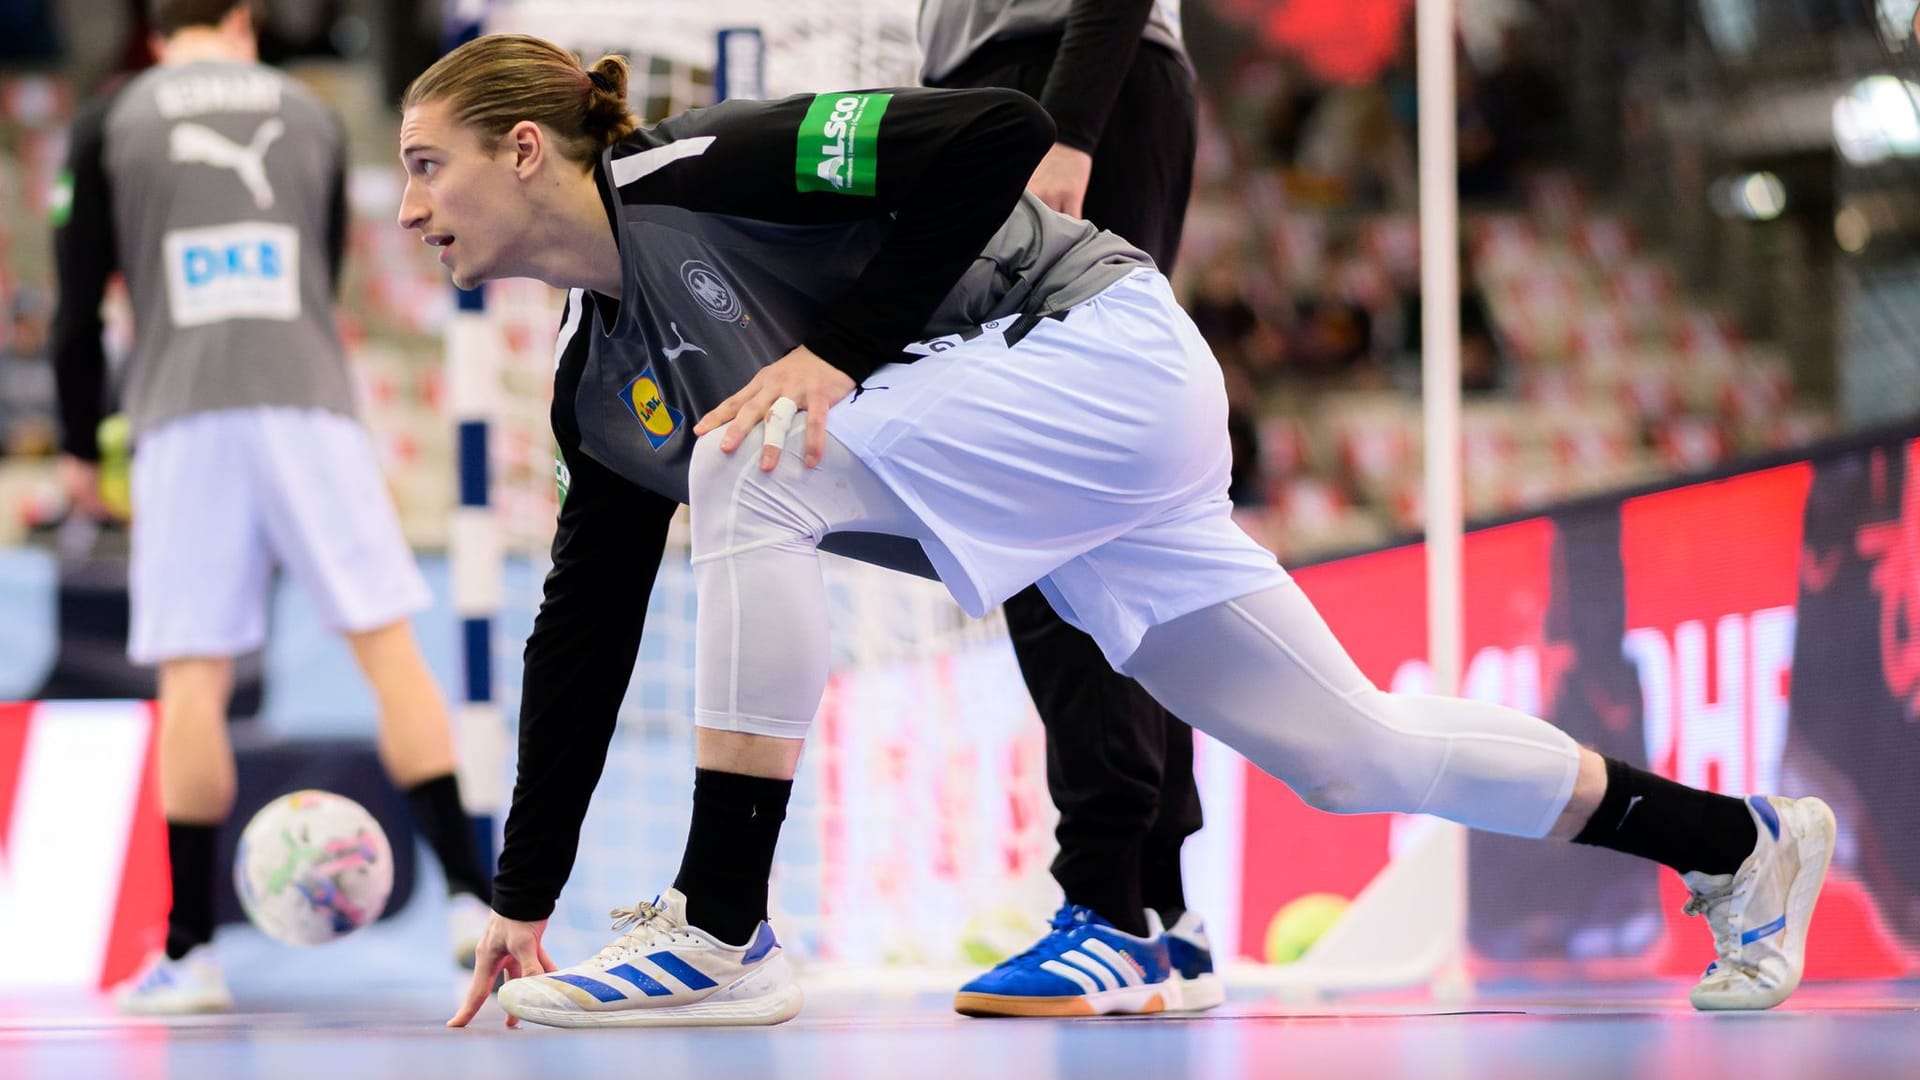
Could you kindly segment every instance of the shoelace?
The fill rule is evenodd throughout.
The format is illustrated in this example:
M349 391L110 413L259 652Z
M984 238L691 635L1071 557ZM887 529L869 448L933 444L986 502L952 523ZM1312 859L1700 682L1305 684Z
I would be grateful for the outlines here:
M641 901L631 908L612 908L608 914L613 920L612 930L625 932L595 955L595 962L609 962L625 951L635 946L651 946L675 941L677 929L669 920L665 909L649 901Z
M1032 947L1012 959L1016 962L1024 961L1043 955L1049 955L1057 951L1055 941L1075 929L1081 924L1071 906L1062 906L1050 920L1050 932Z
M1724 890L1692 893L1683 909L1685 916L1705 915L1714 938L1718 963L1751 973L1752 965L1740 963L1736 958L1740 945L1740 933L1733 923L1730 911L1731 901L1739 883L1737 879Z

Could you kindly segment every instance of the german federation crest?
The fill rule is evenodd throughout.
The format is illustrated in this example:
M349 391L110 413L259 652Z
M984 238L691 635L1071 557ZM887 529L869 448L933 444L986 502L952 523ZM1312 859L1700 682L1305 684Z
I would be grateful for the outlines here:
M681 274L684 282L692 295L709 315L722 322L732 323L740 321L742 309L738 295L713 267L699 260L689 260L681 264Z

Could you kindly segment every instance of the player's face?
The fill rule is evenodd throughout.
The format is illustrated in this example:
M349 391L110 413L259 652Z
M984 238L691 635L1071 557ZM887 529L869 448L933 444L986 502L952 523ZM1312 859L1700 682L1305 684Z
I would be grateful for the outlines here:
M399 212L399 225L420 234L424 242L438 249L440 263L447 268L454 284L464 289L498 277L515 276L516 255L530 235L531 212L516 170L513 150L505 145L488 154L476 133L454 120L444 102L428 102L405 111L400 132L401 157L407 175Z

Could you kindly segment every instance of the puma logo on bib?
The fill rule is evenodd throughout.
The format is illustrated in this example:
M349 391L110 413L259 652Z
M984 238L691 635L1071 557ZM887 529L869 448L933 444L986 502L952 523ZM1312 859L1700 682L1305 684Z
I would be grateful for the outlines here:
M212 129L196 123L181 123L174 126L169 135L170 158L176 163L203 164L233 171L252 196L257 208L264 210L274 206L275 194L265 170L265 156L268 149L286 130L279 118L270 118L261 124L247 145L236 144Z

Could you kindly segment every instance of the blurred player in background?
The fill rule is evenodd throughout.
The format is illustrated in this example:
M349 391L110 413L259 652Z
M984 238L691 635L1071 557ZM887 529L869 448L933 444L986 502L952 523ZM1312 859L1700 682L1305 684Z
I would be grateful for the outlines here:
M1072 1009L1085 988L1045 966L1072 951L1079 925L1095 920L1139 937L1165 928L1181 1009L1210 1009L1223 999L1202 921L1185 903L1181 846L1204 822L1193 770L1193 732L1132 681L1112 670L1091 637L1067 624L1033 585L1003 605L1015 653L1047 734L1048 787L1060 815L1052 872L1066 898L1049 934L1033 948L962 987L957 1005L982 1015ZM1032 96L1049 112L1058 133L1026 185L1046 206L1082 218L1135 244L1170 278L1180 244L1198 136L1195 79L1181 40L1178 0L922 0L919 27L925 85L943 87L1007 87Z
M588 70L558 45L519 35L490 35L456 48L408 88L399 138L407 175L399 221L434 247L457 285L525 275L566 289L552 416L568 476L544 597L527 647L518 772L491 918L456 1027L471 1021L499 970L514 976L498 995L509 1016L559 1026L780 1023L798 1013L802 995L767 917L770 870L804 739L828 682L827 602L818 553L892 539L918 547L962 608L977 616L1037 580L1064 616L1094 637L1107 661L1324 811L1427 813L1489 831L1604 846L1674 867L1707 920L1719 955L1690 995L1699 1009L1762 1009L1783 1001L1801 981L1807 928L1833 851L1835 818L1819 799L1735 798L1693 789L1590 751L1542 720L1491 703L1379 691L1355 665L1295 582L1231 520L1225 390L1217 362L1144 253L1117 237L1048 209L1023 189L1056 135L1033 99L1004 89L841 92L696 109L641 131L627 104L625 61L606 56ZM669 522L679 502L689 503L697 594L695 679L696 773L688 838L673 888L615 914L620 936L591 958L557 971L540 939L570 869L634 662ZM1155 1011L1169 1004L1167 943L1081 921L1073 948L1048 970L1083 986L1074 1011Z
M226 727L234 658L263 644L272 571L282 564L308 592L329 627L345 634L380 703L379 751L447 874L455 955L470 959L491 893L459 796L447 708L413 638L408 618L431 600L403 537L371 443L354 418L352 389L331 308L347 229L344 134L335 119L299 83L257 62L255 5L247 0L156 0L150 7L159 64L77 118L54 227L60 302L53 349L63 426L62 477L76 506L100 512L97 429L108 397L99 308L110 274L124 273L136 316L136 339L120 393L137 445L132 481L131 658L159 666L159 771L171 863L172 905L165 948L116 998L129 1011L162 1013L225 1009L230 997L213 949L216 834L236 799L236 769Z

